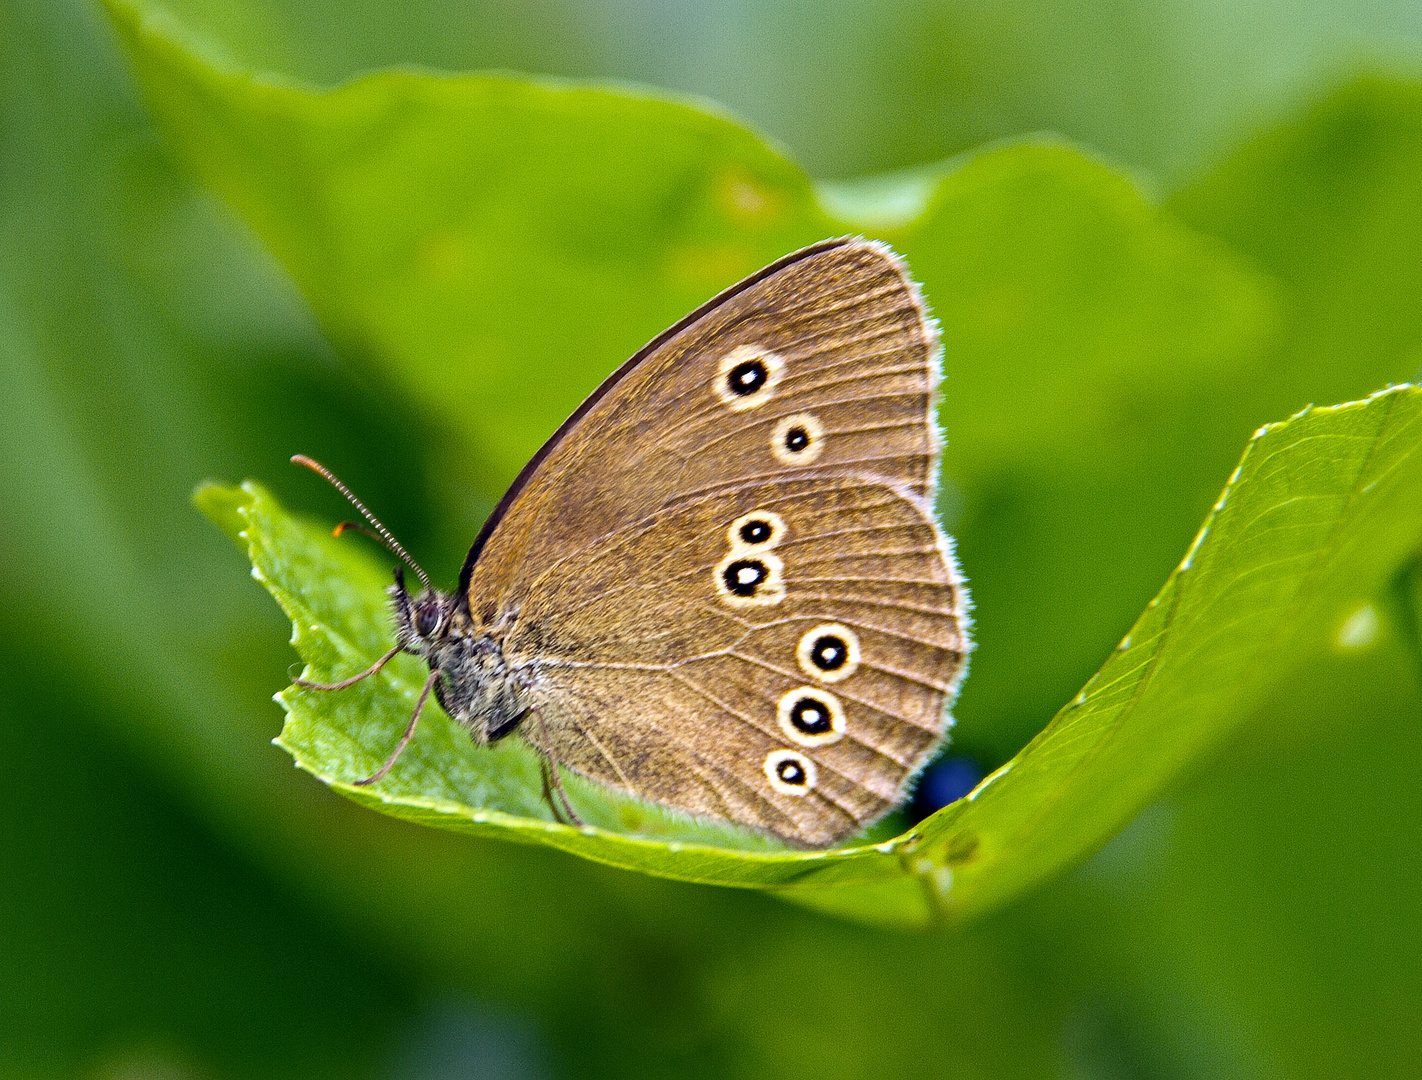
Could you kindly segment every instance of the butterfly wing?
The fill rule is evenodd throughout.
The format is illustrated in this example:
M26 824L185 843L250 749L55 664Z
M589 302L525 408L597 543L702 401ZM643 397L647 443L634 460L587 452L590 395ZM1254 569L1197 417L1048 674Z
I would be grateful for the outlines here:
M962 585L930 511L939 455L932 411L938 376L935 337L916 290L893 253L873 242L840 239L805 249L724 294L658 339L610 378L532 462L474 546L464 579L474 622L506 628L503 648L548 727L559 759L583 774L670 806L733 820L806 844L831 843L890 810L940 740L965 653Z

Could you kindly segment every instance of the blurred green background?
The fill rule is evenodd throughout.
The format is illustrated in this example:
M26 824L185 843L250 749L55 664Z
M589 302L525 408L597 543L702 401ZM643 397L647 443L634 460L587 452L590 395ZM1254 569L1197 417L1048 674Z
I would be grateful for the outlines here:
M965 931L920 936L885 934L817 918L771 899L650 880L539 851L438 835L355 809L296 771L269 742L281 721L270 695L286 683L289 629L230 544L187 503L197 480L259 476L291 506L342 517L338 500L284 463L295 450L326 459L446 583L503 478L450 466L439 423L323 334L290 279L231 212L179 168L148 117L107 15L89 2L0 3L0 742L0 1077L1060 1076L1069 1078L1409 1076L1422 1058L1422 672L1395 604L1377 597L1378 632L1363 645L1309 658L1231 742L1077 872ZM1123 172L1239 279L1239 345L1187 379L1112 377L1109 414L1082 425L1067 406L1092 397L1070 379L1013 388L1041 418L1018 440L964 400L944 511L975 589L981 646L959 707L958 750L988 769L1009 758L1093 672L1183 552L1255 425L1416 376L1422 358L1422 9L1415 4L981 3L384 3L190 0L167 7L210 57L323 85L394 63L619 78L714 99L779 143L817 179L842 179L937 162L991 140L1055 130ZM959 357L964 392L1014 375Z

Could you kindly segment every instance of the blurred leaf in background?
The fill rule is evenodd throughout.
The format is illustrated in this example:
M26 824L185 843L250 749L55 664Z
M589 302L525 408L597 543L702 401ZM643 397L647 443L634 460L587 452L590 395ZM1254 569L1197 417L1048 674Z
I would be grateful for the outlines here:
M369 68L415 63L447 70L490 68L579 77L621 77L718 101L793 150L795 158L817 177L855 176L930 163L994 139L1049 129L1073 138L1139 171L1173 183L1205 166L1245 132L1354 70L1414 72L1422 56L1422 10L1409 0L1220 4L1198 2L1055 4L1042 0L875 0L718 0L702 4L660 0L493 0L483 3L431 2L412 7L397 0L266 0L262 4L169 0L165 5L217 55L238 65L331 85Z
M1422 1053L1417 666L1380 601L1369 633L1338 633L1210 764L1076 873L967 932L923 939L856 929L754 897L648 880L546 852L436 835L356 811L290 768L274 747L288 631L225 540L187 504L198 479L260 476L289 504L338 520L340 502L283 465L295 449L329 460L425 561L453 569L517 453L470 447L423 391L389 376L389 338L357 341L323 296L298 261L324 257L350 217L283 247L183 173L144 110L110 22L89 3L0 4L0 613L0 727L8 754L0 928L0 1075L388 1076L509 1075L1389 1076ZM1305 405L1359 397L1422 367L1422 97L1415 82L1335 77L1346 69L1404 70L1420 41L1415 5L1101 5L1067 16L1041 6L553 4L173 4L171 23L219 59L327 84L388 62L641 78L678 91L713 94L789 145L813 175L834 176L929 164L986 140L1053 128L1157 181L1164 212L1101 164L1023 181L1013 209L987 221L970 191L939 211L941 237L895 236L892 213L874 228L903 246L957 340L949 357L950 517L974 586L983 643L961 705L960 747L989 768L1019 748L1095 668L1181 554L1253 428ZM607 277L632 282L578 369L594 382L632 347L739 272L738 263L644 299L642 253L617 249ZM814 191L820 208L910 205L925 185L919 173ZM550 296L548 341L567 341L588 300L557 274L515 283ZM528 450L586 387L568 384L509 428ZM1168 323L1133 301L1153 274L1193 315ZM730 141L796 191L798 170L745 134ZM588 220L555 203L536 238L553 248ZM990 264L991 289L955 289L971 259ZM461 270L499 305L498 275ZM799 240L762 233L770 257Z

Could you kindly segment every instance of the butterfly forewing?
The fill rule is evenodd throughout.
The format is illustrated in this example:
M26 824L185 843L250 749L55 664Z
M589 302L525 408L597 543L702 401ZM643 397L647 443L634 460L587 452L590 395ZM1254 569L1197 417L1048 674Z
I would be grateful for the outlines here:
M831 843L887 812L940 741L966 649L961 584L930 509L939 455L932 411L938 376L935 338L918 295L898 260L881 245L849 239L809 248L719 298L623 367L563 429L513 491L466 576L475 623L506 627L503 648L548 726L558 760L595 779L686 811L722 817L807 844Z

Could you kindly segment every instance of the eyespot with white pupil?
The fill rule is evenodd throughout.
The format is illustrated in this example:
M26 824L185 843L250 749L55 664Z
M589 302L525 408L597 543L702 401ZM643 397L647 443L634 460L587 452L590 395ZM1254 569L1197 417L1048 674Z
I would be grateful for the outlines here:
M757 510L737 518L728 529L727 538L732 550L753 551L764 551L773 548L783 539L786 529L784 519L771 511Z
M823 427L817 417L809 413L798 413L781 419L777 424L771 437L771 450L776 459L785 465L806 465L816 460L822 452L824 444Z
M729 372L727 380L727 387L730 393L742 397L750 395L763 386L769 377L768 369L762 360L754 359L741 362Z
M814 762L803 754L787 749L773 751L767 755L763 768L772 788L783 795L802 796L813 790L817 782L817 770Z
M847 728L843 705L835 696L817 687L802 686L789 691L781 697L777 707L777 720L780 728L791 741L806 747L829 745L842 739Z
M732 562L723 573L723 578L729 591L739 597L751 597L769 576L769 569L762 561L754 559L742 559Z
M741 345L732 350L721 360L713 386L717 397L734 411L742 411L760 406L771 398L784 370L784 361L778 354L756 345Z
M715 586L721 599L733 607L763 606L779 603L785 596L782 561L772 554L734 549L714 570Z
M802 670L819 681L833 683L847 678L856 671L860 661L860 644L857 635L850 629L840 624L821 624L803 635L796 650L797 659Z

